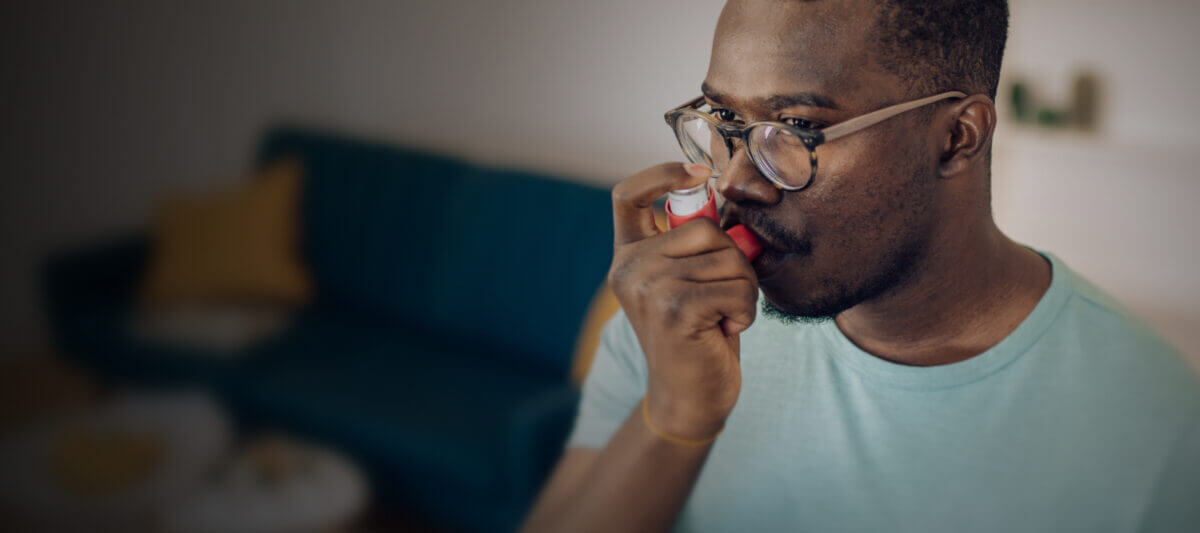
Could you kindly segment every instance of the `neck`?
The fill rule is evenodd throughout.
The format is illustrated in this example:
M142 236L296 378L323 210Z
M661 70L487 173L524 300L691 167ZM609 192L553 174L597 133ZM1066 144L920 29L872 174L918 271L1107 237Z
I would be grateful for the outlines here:
M948 230L948 235L937 236L931 249L916 261L908 280L877 297L847 310L835 317L837 325L850 340L869 353L896 363L918 366L933 366L961 361L982 353L1008 336L1034 308L1050 284L1050 265L1038 254L1012 241L1002 234L988 213L972 226Z

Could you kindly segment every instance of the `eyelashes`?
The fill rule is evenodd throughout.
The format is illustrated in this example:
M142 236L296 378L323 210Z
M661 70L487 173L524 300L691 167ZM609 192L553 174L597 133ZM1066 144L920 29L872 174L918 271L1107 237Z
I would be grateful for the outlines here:
M777 121L802 129L821 129L822 125L808 119L796 117L783 117ZM737 115L733 111L722 108L713 108L708 113L722 122L739 124L742 122L737 119Z

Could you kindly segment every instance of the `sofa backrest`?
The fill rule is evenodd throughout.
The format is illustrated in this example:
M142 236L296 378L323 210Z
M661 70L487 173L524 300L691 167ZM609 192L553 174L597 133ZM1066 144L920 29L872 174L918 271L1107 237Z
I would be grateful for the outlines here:
M302 218L305 254L315 278L318 305L343 305L363 309L406 325L446 335L456 342L476 343L481 350L565 373L569 367L574 341L590 300L609 267L612 249L611 207L609 191L527 172L483 168L457 159L406 148L383 145L304 128L279 127L266 134L258 156L261 164L283 155L299 155L306 169Z

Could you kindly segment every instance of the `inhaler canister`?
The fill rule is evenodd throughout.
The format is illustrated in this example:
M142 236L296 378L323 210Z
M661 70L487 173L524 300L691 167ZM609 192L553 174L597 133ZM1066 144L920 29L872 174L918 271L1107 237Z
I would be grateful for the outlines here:
M667 196L666 211L669 228L673 228L694 219L704 217L719 223L716 202L715 193L707 182L692 188L670 191ZM762 251L762 246L750 231L740 224L729 228L726 232L749 261L753 261Z

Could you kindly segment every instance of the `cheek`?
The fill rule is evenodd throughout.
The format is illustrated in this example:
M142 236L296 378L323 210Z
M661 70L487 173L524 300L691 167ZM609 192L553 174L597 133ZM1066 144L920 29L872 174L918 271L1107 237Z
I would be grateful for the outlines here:
M843 261L856 256L871 262L887 250L911 239L928 197L918 168L909 148L898 145L891 136L869 135L864 131L817 149L819 168L817 178L809 189L804 212L810 213L810 235L816 248L824 248L841 256Z

